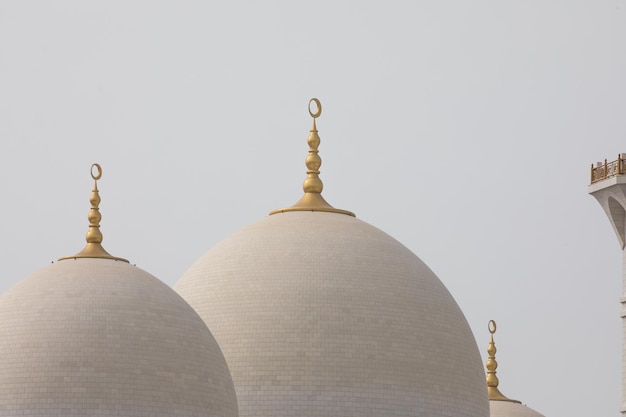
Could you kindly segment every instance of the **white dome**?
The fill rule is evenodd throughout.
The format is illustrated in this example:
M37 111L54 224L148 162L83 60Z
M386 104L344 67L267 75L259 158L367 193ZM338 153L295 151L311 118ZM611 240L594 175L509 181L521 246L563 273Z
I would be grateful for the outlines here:
M488 394L490 401L490 417L542 417L544 416L517 401L509 398L500 392L499 387L499 380L495 373L498 366L495 355L497 350L494 340L494 335L497 328L495 320L489 320L488 329L491 335L487 351L489 356L486 363L487 373L487 378L486 378Z
M158 416L236 417L238 413L233 383L221 351L204 323L187 303L167 286L151 275L125 262L108 259L80 258L60 261L40 270L15 285L0 297L0 416Z
M485 378L477 345L462 312L446 288L428 267L407 248L380 230L349 215L318 211L290 211L267 217L237 232L217 245L197 261L174 287L196 310L211 329L227 360L235 383L241 416L288 417L355 416L488 417L489 411Z
M516 402L504 401L490 401L490 417L544 417L543 415L526 406Z

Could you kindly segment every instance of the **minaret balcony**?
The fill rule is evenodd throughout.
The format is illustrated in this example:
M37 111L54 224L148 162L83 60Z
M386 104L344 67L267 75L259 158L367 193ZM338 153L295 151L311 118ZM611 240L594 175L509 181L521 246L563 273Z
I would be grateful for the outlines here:
M604 162L597 162L595 166L592 163L591 168L591 184L595 183L614 176L623 175L626 171L626 153L622 153L618 155L618 159L613 161L609 162L605 158Z

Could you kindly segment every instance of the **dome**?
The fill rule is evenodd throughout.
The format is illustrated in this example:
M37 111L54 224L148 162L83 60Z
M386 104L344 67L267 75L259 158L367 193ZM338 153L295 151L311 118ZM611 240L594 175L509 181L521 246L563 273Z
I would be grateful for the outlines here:
M92 197L91 225L86 249L74 257L66 258L39 270L16 284L0 296L0 416L143 416L234 417L238 415L234 386L226 363L218 345L200 317L177 293L153 276L121 259L108 255L93 236L99 234L97 206L99 199L96 188Z
M484 373L476 343L462 312L446 288L430 269L408 249L384 232L354 217L350 212L334 209L321 198L317 167L309 163L317 157L315 124L309 142L312 149L307 159L308 177L305 183L305 196L294 207L278 210L274 214L244 228L219 243L198 260L173 287L192 305L210 327L228 362L237 392L240 415L244 417L323 416L359 416L488 417L489 411Z
M232 380L220 349L203 322L189 305L169 287L148 273L125 262L106 259L80 259L57 262L36 272L18 283L0 297L0 369L2 392L0 399L0 415L51 416L58 415L109 416L237 416L237 407Z
M387 234L351 216L332 213L302 211L283 213L268 217L241 230L220 243L197 261L174 287L205 320L222 348L235 382L241 416L473 416L488 416L487 394L481 362L474 338L460 309L445 287L419 258Z
M543 415L526 406L519 403L514 402L500 401L495 401L491 400L490 403L490 417L544 417Z
M486 379L490 406L490 417L544 417L543 415L524 405L520 401L508 398L499 391L499 380L495 373L498 366L495 356L497 349L495 345L493 336L497 330L497 326L495 320L489 320L488 329L491 335L487 351L489 356L486 365L487 371L487 375Z

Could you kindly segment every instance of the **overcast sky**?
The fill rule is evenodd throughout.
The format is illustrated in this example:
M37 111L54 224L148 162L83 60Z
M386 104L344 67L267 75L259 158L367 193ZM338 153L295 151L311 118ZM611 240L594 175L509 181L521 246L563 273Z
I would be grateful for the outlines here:
M0 18L0 291L58 258L83 249L92 180L88 170L93 161L102 164L101 206L104 247L172 285L201 254L234 231L300 199L305 172L306 138L311 124L306 105L311 96L321 99L324 111L318 122L325 199L336 207L348 210L398 239L428 264L449 289L465 313L485 358L488 319L496 320L500 391L548 416L619 416L621 389L621 250L607 217L587 191L590 163L626 152L626 1L308 1L105 1L0 1Z

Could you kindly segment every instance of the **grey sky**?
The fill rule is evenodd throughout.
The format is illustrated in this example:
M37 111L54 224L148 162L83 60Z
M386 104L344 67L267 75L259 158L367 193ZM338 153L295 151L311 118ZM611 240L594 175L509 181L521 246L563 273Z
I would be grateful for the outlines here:
M620 248L601 207L586 193L590 163L626 152L626 1L319 2L0 1L0 189L3 196L0 211L0 291L59 257L75 254L83 247L91 184L89 164L100 162L104 247L172 285L205 250L234 231L300 199L310 120L305 106L310 97L320 97L324 111L318 122L325 200L390 233L421 257L450 289L471 324L483 356L488 342L487 321L496 319L500 390L548 416L580 417L618 415L621 383Z

